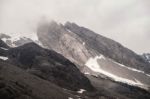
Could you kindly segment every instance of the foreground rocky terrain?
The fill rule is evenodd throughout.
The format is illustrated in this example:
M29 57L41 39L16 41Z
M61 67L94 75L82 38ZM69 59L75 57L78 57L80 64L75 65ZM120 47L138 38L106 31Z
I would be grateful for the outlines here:
M7 62L0 61L0 99L67 99L68 97L72 97L74 96L70 94L65 91L61 88L45 80L41 79L40 78L30 74L23 70L17 67L6 63Z

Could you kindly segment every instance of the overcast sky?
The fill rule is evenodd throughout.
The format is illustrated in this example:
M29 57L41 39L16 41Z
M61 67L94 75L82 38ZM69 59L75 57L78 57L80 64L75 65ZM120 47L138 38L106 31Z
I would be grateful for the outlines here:
M35 32L37 24L41 18L45 17L49 20L53 19L53 20L64 23L64 22L69 21L77 23L79 25L84 26L102 35L106 36L115 40L119 42L125 46L133 50L138 53L150 52L150 0L0 0L0 32L6 32L13 33L17 32L24 33L28 33Z

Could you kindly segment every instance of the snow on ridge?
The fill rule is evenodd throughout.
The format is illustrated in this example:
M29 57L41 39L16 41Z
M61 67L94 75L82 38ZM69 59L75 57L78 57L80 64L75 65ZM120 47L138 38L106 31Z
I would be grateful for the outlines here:
M16 47L18 47L13 43L16 41L20 40L22 38L25 40L31 39L31 40L42 47L44 47L42 43L40 42L38 38L37 33L2 33L7 35L11 37L9 38L2 38L2 40L6 43L7 40L10 40L12 44L12 45L9 46Z
M24 37L32 39L34 41L38 40L37 33L3 33L5 34L9 36L10 36L12 41L16 41L19 40L19 39Z
M143 71L133 68L129 67L119 63L112 60L110 61L112 61L116 64L117 64L122 67L124 67L130 70L134 71L145 74L146 76L150 77L150 74L148 74Z
M134 68L129 67L122 64L114 61L112 60L110 61L112 61L116 64L120 65L118 66L124 67L130 70L142 73L146 74L144 73L146 72L139 70L138 70Z
M132 80L120 77L114 74L108 72L102 69L100 65L97 61L99 59L104 59L106 58L102 55L98 56L94 57L96 58L91 58L85 63L85 67L86 66L92 70L93 71L98 73L103 74L111 78L115 81L129 84L130 85L136 86L146 89L148 88L147 85L145 85L135 78L136 79ZM131 70L140 72L138 70L131 68L129 68ZM118 63L120 65L118 66L123 66L123 65Z

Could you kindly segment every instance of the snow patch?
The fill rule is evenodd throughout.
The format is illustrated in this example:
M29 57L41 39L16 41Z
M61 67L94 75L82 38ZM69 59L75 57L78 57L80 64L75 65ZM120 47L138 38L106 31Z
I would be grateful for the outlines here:
M68 97L68 99L74 99L72 97Z
M5 48L3 48L5 47L0 47L0 48L4 50L9 50Z
M44 47L42 43L40 42L38 38L37 33L2 33L7 35L11 37L9 38L2 38L2 39L5 43L9 40L11 44L11 45L8 46L17 47L14 43L16 41L20 40L21 38L25 40L31 39L31 40L42 47Z
M79 93L81 94L87 90L81 89L78 91L76 92Z
M85 45L85 42L83 42L82 45Z
M90 75L90 73L88 72L84 72L85 75Z
M9 57L0 56L0 59L5 60L9 59L7 58Z
M97 61L99 60L97 59L104 59L106 58L102 55L99 56L94 57L96 58L91 58L87 61L85 65L93 71L96 72L103 74L111 78L115 81L129 84L130 85L139 86L140 87L145 86L145 85L136 79L134 80L136 81L124 78L118 76L108 72L102 69L100 65ZM137 69L129 68L129 69L140 72L142 71L135 70ZM119 64L119 66L123 66L125 65Z
M7 41L7 38L2 38L1 40L5 42Z
M10 37L11 41L15 41L19 40L19 39L24 37L32 39L34 41L38 40L37 33L3 33L11 37L11 39Z
M66 30L70 33L72 33L72 31L70 31L70 30L66 28Z
M114 63L120 65L118 66L124 67L130 70L142 73L146 73L144 71L138 70L137 69L126 66L117 62L113 61Z
M150 77L150 74L145 73L144 71L138 70L134 68L129 67L119 63L112 60L110 61L115 62L113 63L117 64L122 67L126 68L132 71L134 71L145 74L146 76Z

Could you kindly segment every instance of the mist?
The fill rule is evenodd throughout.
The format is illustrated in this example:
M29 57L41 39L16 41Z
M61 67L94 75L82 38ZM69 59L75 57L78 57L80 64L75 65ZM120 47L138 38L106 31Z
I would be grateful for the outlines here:
M150 22L150 1L148 0L94 0L0 0L0 32L11 33L22 33L26 34L36 32L37 25L41 20L48 21L54 20L58 22L64 23L67 21L75 22L79 25L86 27L102 35L106 36L119 42L125 46L140 54L150 52L150 43L149 45L150 39L150 28L149 30Z

